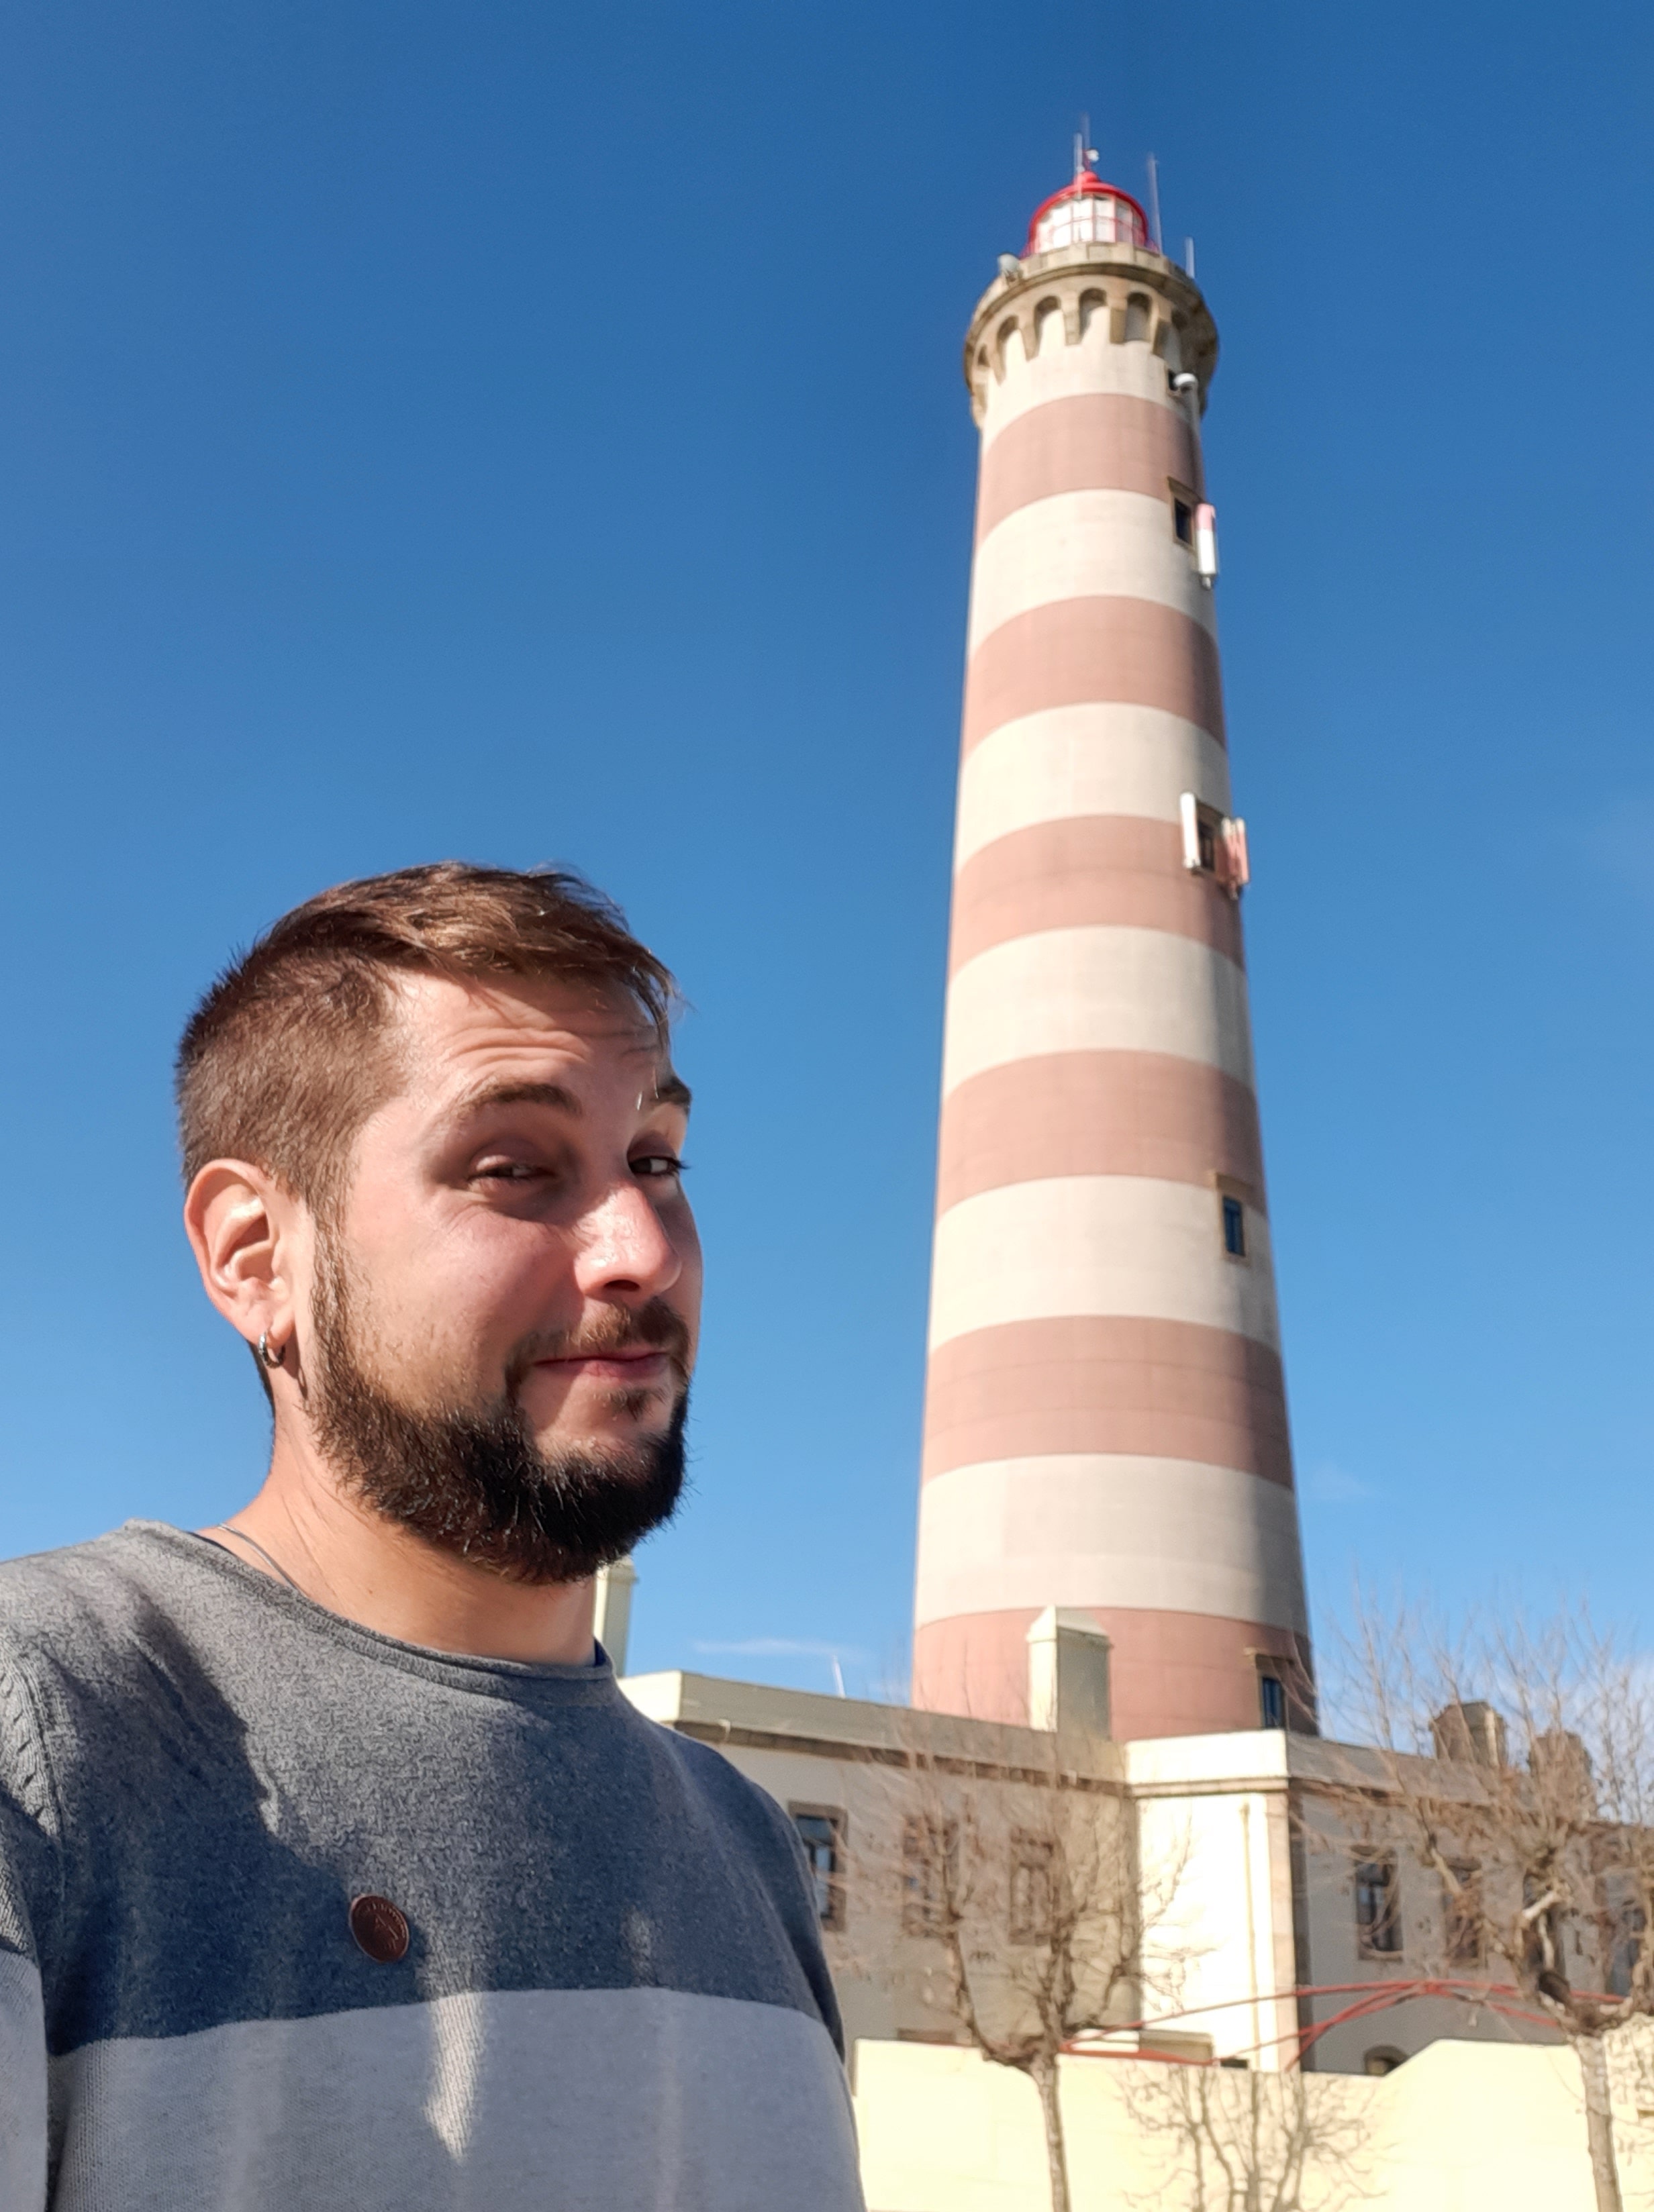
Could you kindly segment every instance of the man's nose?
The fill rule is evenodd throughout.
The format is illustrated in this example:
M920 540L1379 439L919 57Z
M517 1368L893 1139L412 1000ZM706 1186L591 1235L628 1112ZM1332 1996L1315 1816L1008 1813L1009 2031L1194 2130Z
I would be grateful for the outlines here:
M648 1195L635 1183L616 1184L585 1218L575 1272L583 1295L642 1302L669 1291L683 1272L683 1257Z

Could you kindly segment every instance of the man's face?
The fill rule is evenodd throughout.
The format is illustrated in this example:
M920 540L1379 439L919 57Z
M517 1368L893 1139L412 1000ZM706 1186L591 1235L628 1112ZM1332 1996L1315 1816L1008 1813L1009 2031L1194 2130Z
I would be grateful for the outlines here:
M649 1026L629 1006L572 985L515 982L483 988L423 975L399 981L402 1081L358 1133L348 1189L333 1218L318 1224L307 1389L321 1449L374 1504L444 1547L531 1581L565 1579L590 1571L669 1513L682 1478L682 1416L697 1333L701 1280L699 1245L678 1171L688 1101Z

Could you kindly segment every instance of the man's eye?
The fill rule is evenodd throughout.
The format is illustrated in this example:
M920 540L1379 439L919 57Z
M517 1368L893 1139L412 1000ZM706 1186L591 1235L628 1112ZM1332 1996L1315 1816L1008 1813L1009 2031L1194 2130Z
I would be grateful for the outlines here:
M479 1178L514 1182L525 1182L539 1176L543 1171L531 1164L519 1161L499 1161L482 1164L476 1171Z
M669 1179L679 1176L686 1171L686 1164L672 1152L659 1152L642 1156L634 1159L631 1164L635 1174L648 1179Z

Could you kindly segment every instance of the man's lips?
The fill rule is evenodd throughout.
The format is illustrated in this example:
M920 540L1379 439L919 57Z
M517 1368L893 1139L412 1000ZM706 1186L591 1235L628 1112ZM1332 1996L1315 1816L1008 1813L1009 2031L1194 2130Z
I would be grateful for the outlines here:
M671 1354L660 1346L639 1345L564 1354L533 1361L535 1368L566 1374L584 1374L602 1378L639 1382L654 1370L671 1364Z

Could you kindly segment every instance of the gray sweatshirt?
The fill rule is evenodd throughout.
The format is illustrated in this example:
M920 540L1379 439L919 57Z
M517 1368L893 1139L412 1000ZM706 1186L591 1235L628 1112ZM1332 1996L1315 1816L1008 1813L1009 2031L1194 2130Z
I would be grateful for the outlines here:
M540 1668L439 1655L358 1628L189 1534L137 1522L89 1544L0 1565L0 2212L857 2212L861 2203L835 2007L796 1838L782 1810L711 1750L643 1719L619 1692L610 1666Z

